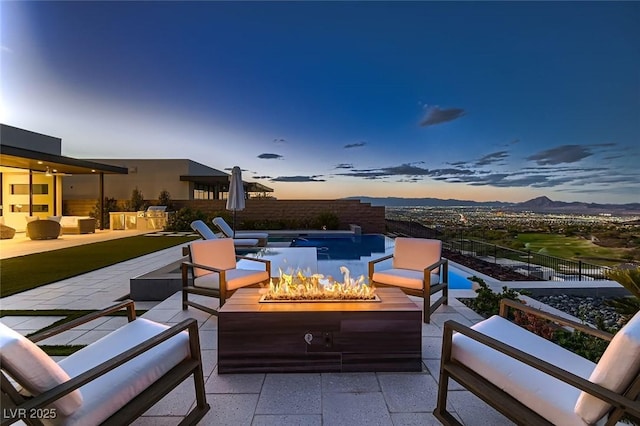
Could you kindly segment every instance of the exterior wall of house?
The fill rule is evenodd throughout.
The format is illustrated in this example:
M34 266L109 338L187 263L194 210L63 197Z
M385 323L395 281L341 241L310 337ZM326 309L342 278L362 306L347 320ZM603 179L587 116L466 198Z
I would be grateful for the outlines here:
M20 232L24 231L27 223L25 219L29 214L29 170L14 169L8 173L6 168L2 174L2 205L4 224L13 228ZM59 187L54 190L55 181L53 176L47 176L42 173L33 173L32 178L32 182L34 187L33 202L33 211L32 215L45 219L49 216L54 215L54 211L61 212L53 207L55 203L54 194L59 194ZM61 198L57 197L58 207L61 207Z
M13 228L20 233L26 229L26 218L29 214L29 170L10 167L0 167L0 172L2 176L2 193L1 207L4 224ZM56 155L61 155L61 139L2 124L0 125L1 145L14 147ZM54 215L54 211L61 212L62 201L59 183L53 176L48 176L40 172L33 172L31 181L36 188L32 197L33 205L33 215L45 219L49 216Z
M56 155L61 155L61 146L62 140L58 138L6 125L2 124L0 128L2 143L4 145Z
M126 200L130 199L133 190L137 187L146 199L157 199L161 191L166 190L170 193L171 197L177 199L191 199L193 192L189 182L180 181L180 175L194 174L193 170L200 170L200 165L204 170L195 173L210 174L212 169L186 159L155 159L151 160L129 159L97 159L91 161L128 168L128 175L104 175L104 197ZM63 186L64 200L81 200L95 197L99 182L98 177L85 175L64 176Z

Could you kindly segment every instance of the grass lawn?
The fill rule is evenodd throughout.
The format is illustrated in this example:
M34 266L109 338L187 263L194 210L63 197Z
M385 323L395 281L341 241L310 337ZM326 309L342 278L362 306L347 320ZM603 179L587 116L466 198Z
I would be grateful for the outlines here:
M613 259L621 259L624 254L624 250L620 249L601 247L588 240L578 237L568 237L561 235L537 233L523 233L518 235L517 239L525 245L526 249L539 253L566 259L581 260L604 265L614 265L618 263Z
M163 236L147 237L141 235L89 244L0 260L0 297L7 296L115 264L124 261L197 239L196 237Z

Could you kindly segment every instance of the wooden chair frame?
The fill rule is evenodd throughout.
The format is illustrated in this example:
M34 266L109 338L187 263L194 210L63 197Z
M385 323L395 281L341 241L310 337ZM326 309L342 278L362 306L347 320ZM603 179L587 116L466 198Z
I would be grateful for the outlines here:
M227 290L226 275L226 270L221 269L205 265L197 264L190 261L185 261L181 263L182 281L182 309L184 310L191 306L216 316L218 315L218 310L203 305L188 299L188 294L195 294L219 298L220 302L218 307L222 307L226 301L236 290ZM200 287L196 287L190 284L194 276L194 268L204 269L219 274L219 289L213 289ZM268 260L239 255L236 255L236 262L242 259L264 263L269 277L271 277L271 262ZM260 284L258 283L245 287L254 287Z
M9 425L19 420L29 425L40 426L44 422L28 414L43 409L56 400L120 366L183 331L188 330L191 357L182 361L105 421L101 425L120 425L129 424L146 412L151 407L190 376L193 376L196 401L195 406L179 424L184 425L196 425L208 411L210 407L206 400L198 327L196 319L187 319L105 362L49 390L31 398L26 398L22 396L3 372L0 373L0 384L2 392L2 426ZM66 323L30 337L33 342L37 342L71 329L77 326L126 308L129 323L136 319L134 301L128 300L113 306Z
M640 402L638 398L640 391L640 372L633 380L625 392L620 395L614 392L513 347L503 342L490 337L452 320L444 322L442 355L438 389L437 405L433 413L444 425L462 425L446 408L449 377L454 380L515 423L521 425L553 425L549 421L482 377L477 373L451 357L453 332L457 332L573 386L613 405L606 426L615 425L625 413L640 418ZM524 305L512 300L502 299L500 306L500 315L507 319L510 308L519 310L553 322L561 326L574 329L608 341L613 338L611 334L565 318Z
M430 316L441 304L448 305L448 259L442 258L437 262L425 268L423 272L423 288L419 290L375 282L373 280L373 275L375 271L375 264L393 258L394 254L390 254L381 258L368 262L368 274L370 284L382 287L395 287L399 288L406 294L423 298L423 313L424 323L430 323ZM439 284L431 285L431 272L441 266L440 272L442 280ZM442 290L442 295L431 305L430 296Z

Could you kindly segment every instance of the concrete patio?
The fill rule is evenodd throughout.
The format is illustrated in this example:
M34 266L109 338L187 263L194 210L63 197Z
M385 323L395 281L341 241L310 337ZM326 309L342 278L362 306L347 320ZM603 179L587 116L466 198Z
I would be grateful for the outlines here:
M418 373L363 373L245 374L217 375L217 318L195 309L181 310L179 292L161 302L138 302L136 308L148 310L143 317L167 324L174 324L188 317L198 319L205 371L207 397L211 410L200 424L211 425L440 425L432 414L436 400L443 322L451 318L467 325L482 319L455 298L474 296L471 290L452 290L450 305L441 307L432 317L432 323L422 325L423 371ZM171 248L96 271L0 299L2 310L25 309L100 309L127 295L131 277L157 268L181 258L181 246ZM452 384L449 400L451 409L466 426L512 424L471 394ZM137 425L176 425L195 400L191 384L185 382L139 419ZM55 344L89 344L121 325L125 318L112 318L107 320L97 320L80 329L62 334L42 343ZM0 321L25 334L40 329L53 322L56 318L4 316ZM202 298L205 304L217 303L216 299ZM414 299L420 306L422 300Z

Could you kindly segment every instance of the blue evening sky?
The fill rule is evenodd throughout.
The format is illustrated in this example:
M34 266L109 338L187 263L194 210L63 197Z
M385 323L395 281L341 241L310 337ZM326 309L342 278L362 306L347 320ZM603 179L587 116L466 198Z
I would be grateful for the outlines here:
M238 164L243 170L243 178L273 187L277 198L337 198L356 195L452 198L474 200L524 201L544 194L554 200L623 203L640 201L640 2L389 2L1 2L1 96L2 123L62 138L64 155L83 158L188 158L224 171Z

